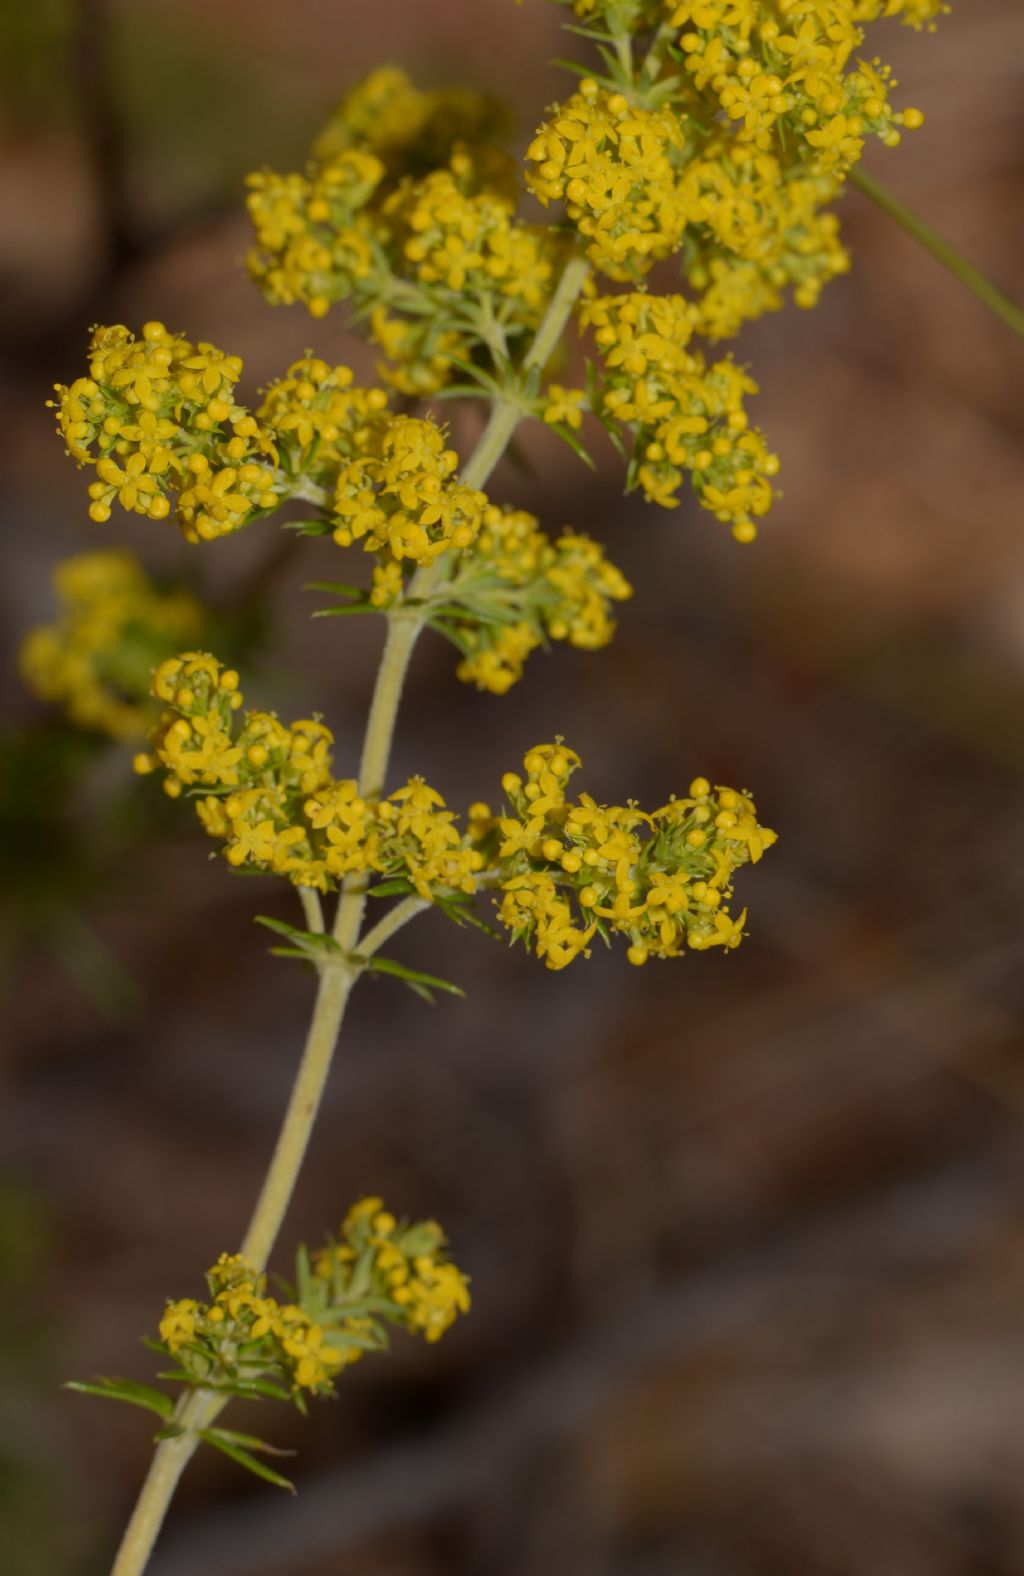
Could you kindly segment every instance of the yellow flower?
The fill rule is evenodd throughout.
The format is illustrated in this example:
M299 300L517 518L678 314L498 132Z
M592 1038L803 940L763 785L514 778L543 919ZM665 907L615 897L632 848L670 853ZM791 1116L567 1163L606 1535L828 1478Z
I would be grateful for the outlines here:
M551 384L547 391L547 402L543 414L544 421L550 424L564 423L574 430L578 430L582 424L582 413L586 403L586 395L584 391L567 389L558 384Z

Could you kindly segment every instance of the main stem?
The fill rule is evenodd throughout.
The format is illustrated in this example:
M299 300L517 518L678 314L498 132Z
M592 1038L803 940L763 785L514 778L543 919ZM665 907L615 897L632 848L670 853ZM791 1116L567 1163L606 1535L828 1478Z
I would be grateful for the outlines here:
M360 968L340 957L323 965L305 1047L275 1149L240 1251L259 1271L265 1267L292 1195L324 1091L347 1002ZM209 1423L225 1403L221 1397L197 1390L187 1401L176 1420L184 1432L159 1443L110 1576L138 1576L145 1569L179 1478L199 1442L198 1431ZM399 703L412 650L424 621L411 609L401 609L391 617L368 718L359 773L360 793L374 797L383 791ZM524 375L543 368L559 341L589 270L585 259L575 255L569 260L522 366ZM460 478L467 486L482 489L527 409L522 399L512 397L496 400L487 424ZM344 955L354 952L360 932L365 904L364 880L346 887L339 902L333 933ZM443 572L441 559L415 574L409 590L417 603L425 601ZM398 926L382 921L366 939L376 946Z
M1024 337L1024 311L978 270L955 248L900 201L887 187L858 167L850 172L849 181L856 186L974 294L984 304L1019 336Z

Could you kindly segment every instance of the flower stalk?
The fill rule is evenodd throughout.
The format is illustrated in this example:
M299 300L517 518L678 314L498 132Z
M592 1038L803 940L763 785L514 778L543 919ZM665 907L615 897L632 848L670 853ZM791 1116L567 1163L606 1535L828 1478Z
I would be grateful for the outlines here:
M1017 335L1024 338L1024 310L1005 294L935 230L910 209L887 187L858 166L850 174L850 181L945 268L997 317Z

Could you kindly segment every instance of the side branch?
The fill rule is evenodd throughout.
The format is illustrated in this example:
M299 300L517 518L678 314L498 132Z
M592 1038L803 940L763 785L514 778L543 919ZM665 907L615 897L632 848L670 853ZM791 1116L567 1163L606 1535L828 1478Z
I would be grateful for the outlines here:
M1024 338L1024 311L978 270L955 248L906 206L887 187L858 167L850 172L848 179L968 289L998 317L1020 337Z

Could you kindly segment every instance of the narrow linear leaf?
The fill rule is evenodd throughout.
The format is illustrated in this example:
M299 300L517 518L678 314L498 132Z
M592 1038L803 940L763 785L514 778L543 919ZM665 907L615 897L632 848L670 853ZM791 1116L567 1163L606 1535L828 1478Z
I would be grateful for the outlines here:
M165 1393L148 1386L127 1379L98 1375L94 1381L68 1381L63 1387L77 1392L123 1402L144 1408L167 1420L173 1416L174 1404L172 1398Z
M367 961L366 967L372 972L385 974L399 979L426 1000L433 1002L431 991L435 989L462 997L466 994L462 989L453 983L423 972L411 969L395 960L375 956Z
M562 23L563 29L568 32L600 44L609 42L609 33L569 23Z
M226 1438L219 1436L216 1430L204 1430L199 1433L200 1438L258 1477L293 1494L297 1491L292 1482L276 1472L244 1448L235 1445Z
M324 1338L324 1343L334 1349L343 1351L348 1347L354 1347L366 1351L373 1352L380 1351L385 1343L370 1336L349 1332L342 1330L336 1332L325 1329ZM400 1317L403 1311L396 1306L396 1310Z
M335 581L316 581L304 583L303 589L309 591L318 591L345 596L362 597L366 595L366 588L346 583Z
M434 400L449 400L459 398L494 398L492 394L477 384L462 383L446 384L443 389L434 391L430 397Z
M401 894L406 895L413 890L411 883L403 878L394 878L383 882L367 889L367 896L384 897Z
M453 625L448 624L442 619L432 619L428 621L429 627L446 639L464 656L468 657L471 653L471 647L469 641L460 634Z
M481 931L493 938L498 936L499 932L488 922L479 915L467 904L451 903L440 901L435 904L445 915L449 919L459 927L468 925Z
M296 1254L296 1295L294 1299L301 1306L305 1305L309 1297L312 1284L312 1275L309 1254L305 1244L300 1244Z
M342 949L333 936L326 932L304 930L270 916L256 915L255 921L292 942L299 948L306 952L318 952L341 953Z
M293 1399L290 1391L267 1380L241 1380L217 1386L218 1390L252 1399L265 1398L286 1401Z
M297 1450L275 1446L255 1436L218 1426L205 1431L207 1435L213 1435L232 1444L257 1452L278 1457L293 1457L297 1455Z
M502 394L502 388L498 382L482 369L447 350L446 357L454 365L460 368L473 382L483 388L494 398L500 398Z
M314 519L304 519L283 522L284 529L291 530L310 536L323 536L332 534L335 526L331 521Z
M558 435L591 470L595 469L595 463L589 453L575 433L567 424L560 422L553 424L553 429Z
M579 63L561 57L553 57L547 62L551 66L561 68L581 78L585 78L593 75L592 69Z

